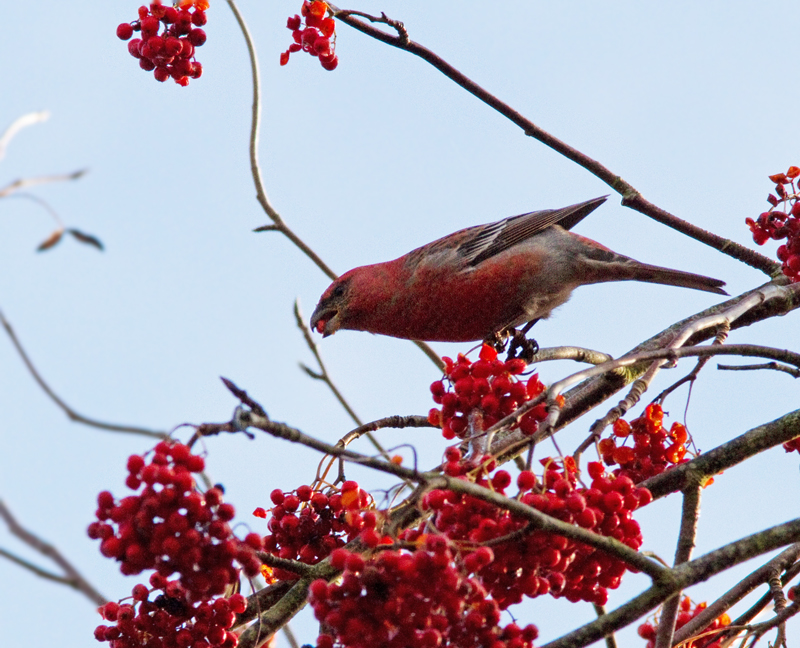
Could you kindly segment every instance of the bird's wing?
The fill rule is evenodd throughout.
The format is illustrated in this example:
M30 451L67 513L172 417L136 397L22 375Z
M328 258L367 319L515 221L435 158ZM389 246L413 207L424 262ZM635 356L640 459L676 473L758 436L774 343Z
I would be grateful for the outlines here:
M472 228L469 236L457 246L456 252L463 260L466 265L473 267L485 260L543 231L554 224L558 224L569 230L605 201L608 196L604 196L559 209L536 211L504 219L498 222Z

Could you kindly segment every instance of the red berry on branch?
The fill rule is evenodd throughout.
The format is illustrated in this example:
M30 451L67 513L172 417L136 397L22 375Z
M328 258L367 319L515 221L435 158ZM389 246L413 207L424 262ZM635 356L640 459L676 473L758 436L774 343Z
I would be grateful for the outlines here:
M118 37L122 40L127 40L131 38L133 34L133 26L129 23L121 23L117 28L116 33Z

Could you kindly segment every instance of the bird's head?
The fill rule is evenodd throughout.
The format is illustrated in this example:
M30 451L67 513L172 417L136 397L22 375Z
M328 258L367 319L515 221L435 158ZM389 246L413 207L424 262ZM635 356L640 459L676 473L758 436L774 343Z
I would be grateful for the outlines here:
M326 337L331 335L344 326L347 316L349 299L352 286L352 271L342 276L331 284L322 295L311 317L310 324L311 328Z

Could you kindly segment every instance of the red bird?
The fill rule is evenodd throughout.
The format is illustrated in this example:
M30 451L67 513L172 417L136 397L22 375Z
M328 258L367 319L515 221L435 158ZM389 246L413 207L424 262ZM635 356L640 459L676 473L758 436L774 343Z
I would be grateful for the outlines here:
M340 329L358 330L413 340L455 342L485 340L506 329L549 316L552 310L566 302L575 288L586 284L631 280L684 287L725 295L722 281L700 275L644 264L614 252L594 241L568 231L607 199L602 197L560 209L537 211L461 230L417 249L395 260L356 268L339 277L323 294L311 318L311 327L327 337Z

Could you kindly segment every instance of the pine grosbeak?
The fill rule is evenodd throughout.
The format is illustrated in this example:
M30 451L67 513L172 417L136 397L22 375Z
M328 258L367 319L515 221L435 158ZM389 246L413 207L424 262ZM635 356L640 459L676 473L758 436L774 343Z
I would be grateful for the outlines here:
M506 329L549 316L552 310L566 302L575 287L595 283L631 280L684 287L725 295L722 281L700 275L644 264L616 253L596 242L568 231L606 200L605 196L560 209L537 211L461 230L417 249L395 260L356 268L339 277L323 294L311 318L311 327L327 337L340 329L359 330L412 340L458 342L488 339Z

